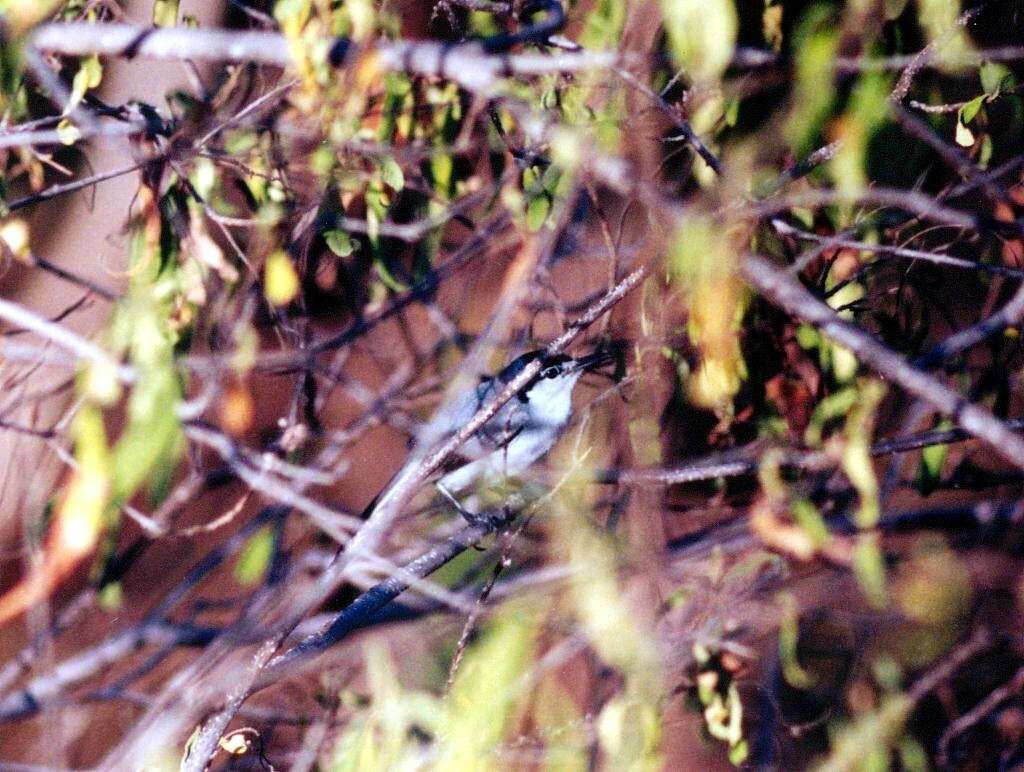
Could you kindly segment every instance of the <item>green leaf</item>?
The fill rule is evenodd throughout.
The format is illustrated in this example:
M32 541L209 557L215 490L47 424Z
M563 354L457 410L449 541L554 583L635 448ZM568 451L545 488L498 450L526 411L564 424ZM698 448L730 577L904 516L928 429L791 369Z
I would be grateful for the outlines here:
M964 56L971 48L970 41L965 31L958 21L961 12L960 3L950 0L917 0L919 22L930 44L934 45L934 56L942 64L954 65L962 63Z
M844 430L845 440L841 460L842 469L860 497L860 505L855 517L856 525L861 528L873 528L880 518L879 485L873 464L870 450L876 410L885 394L885 386L881 381L864 380L857 387L857 401L850 409Z
M242 156L257 145L259 138L256 132L248 130L235 130L237 131L226 132L224 138L224 145L226 153L231 156Z
M793 47L796 52L796 81L789 118L784 127L784 134L788 144L799 157L805 155L814 147L824 124L831 112L836 93L834 81L834 62L838 49L838 32L832 15L825 7L817 6L810 11L801 22L794 35Z
M389 156L384 159L380 165L380 169L383 181L396 192L402 191L406 182L401 168L395 160Z
M816 547L821 547L829 540L829 533L827 524L819 511L811 501L804 499L799 499L792 502L791 507L791 512L794 520L808 536Z
M780 597L784 606L778 636L779 659L782 667L783 677L787 683L795 688L806 690L815 685L815 677L800 664L798 656L799 648L799 614L797 601L793 596L785 594Z
M905 737L900 743L898 749L900 764L900 768L906 770L906 772L926 772L931 768L930 765L929 755L918 741L911 737Z
M940 481L943 467L948 454L949 446L945 444L927 446L922 450L921 461L915 482L915 486L922 495L928 495L934 491ZM944 429L951 428L952 424L947 421L943 421L935 428Z
M481 638L468 650L452 686L449 701L448 729L443 744L438 750L439 769L474 769L503 739L513 717L517 703L525 697L526 674L532 657L539 628L537 615L528 605L512 603L503 607Z
M395 272L390 265L386 254L378 247L374 247L374 253L373 262L381 281L385 287L394 292L404 292L410 288Z
M551 203L547 195L541 194L531 199L527 205L526 218L527 227L532 231L538 231L544 224L550 211Z
M962 125L967 125L977 116L987 96L983 94L969 101L960 108L958 117Z
M323 235L325 242L330 250L336 255L340 257L345 257L350 255L355 251L357 244L346 232L336 229L324 231Z
M885 697L875 709L862 711L851 723L837 728L829 755L816 768L822 772L837 772L841 770L869 770L890 769L889 748L903 738L906 722L918 702L905 695L898 694Z
M430 171L435 193L443 199L449 198L454 190L453 176L454 168L454 161L450 155L441 153L433 156L430 161Z
M861 75L851 93L849 105L844 116L841 147L828 166L838 187L851 198L856 196L868 185L868 172L867 167L869 142L888 117L888 100L891 89L888 77L882 73L870 72Z
M1012 73L1009 68L1000 63L994 62L984 62L979 69L979 76L981 81L982 87L987 95L995 97L1002 89L1015 86L1015 80Z
M269 567L274 548L274 539L273 532L270 526L264 526L255 532L247 541L241 550L234 569L234 576L240 584L248 586L255 584L261 580Z
M584 27L579 39L580 44L587 48L602 49L610 49L615 47L619 41L626 19L628 3L621 0L599 0L589 8L585 18Z
M122 610L124 599L122 582L117 581L106 583L99 592L98 600L100 607L107 612L114 612Z
M853 558L853 570L860 586L870 604L876 608L884 608L888 603L885 560L875 534L863 533L857 537Z
M737 767L743 765L749 755L749 747L746 740L740 740L729 749L728 755L730 763Z
M992 138L989 133L985 133L982 137L977 162L978 167L986 170L989 166L994 148Z
M396 129L403 136L407 136L411 127L411 110L406 107L407 101L411 107L412 99L412 84L408 77L401 73L388 73L384 78L386 92L381 110L381 116L380 125L377 131L377 139L382 142L390 142L394 140Z
M128 402L129 422L113 451L113 491L117 501L126 501L145 483L153 479L175 462L180 449L181 429L174 409L180 401L180 387L170 358L162 362L145 363L136 357L132 359L140 371L139 380L132 392Z
M910 0L884 0L883 4L885 17L886 21L892 21L899 17L904 11Z
M735 127L738 121L740 108L740 100L735 98L727 100L723 117L725 125L729 127Z
M858 390L853 387L846 387L822 399L815 408L805 433L804 442L811 447L816 447L820 445L826 424L847 414L856 403L859 398Z
M670 48L675 60L693 80L717 81L731 60L738 30L738 20L733 0L661 0L661 6Z
M70 113L82 100L89 89L94 88L100 84L102 78L103 68L97 54L82 59L72 82L72 88L68 103L64 110L65 115Z

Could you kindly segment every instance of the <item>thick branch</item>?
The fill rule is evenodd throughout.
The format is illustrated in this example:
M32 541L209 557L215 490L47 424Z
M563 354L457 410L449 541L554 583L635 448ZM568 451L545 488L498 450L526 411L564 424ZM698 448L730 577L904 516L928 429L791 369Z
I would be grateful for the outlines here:
M994 451L1018 468L1024 469L1024 440L985 408L969 402L957 392L922 370L912 365L864 331L843 319L829 306L814 296L793 276L761 257L749 256L742 261L741 272L746 281L768 300L799 319L813 325L834 341L850 349L859 361L883 377L890 380L952 420L965 431L988 444Z
M55 23L40 26L31 37L31 46L42 52L78 56L97 54L130 58L138 56L157 59L256 63L288 67L293 63L286 37L280 34L260 31L235 31L179 27L147 28L123 24ZM390 71L401 71L423 76L441 77L458 83L470 90L486 92L505 76L528 76L560 72L571 72L608 67L616 63L618 56L615 52L575 52L504 54L486 52L487 41L462 43L454 46L428 41L379 41L361 53L375 55L377 67ZM331 64L338 65L354 60L359 53L356 44L344 37L331 42Z

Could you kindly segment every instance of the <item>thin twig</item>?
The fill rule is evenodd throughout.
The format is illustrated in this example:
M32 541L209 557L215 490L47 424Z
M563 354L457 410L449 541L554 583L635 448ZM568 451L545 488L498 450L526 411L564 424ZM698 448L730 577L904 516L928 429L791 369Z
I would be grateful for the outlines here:
M1006 276L1018 279L1024 279L1024 270L1010 268L1005 266L979 262L945 254L883 244L875 244L836 236L816 234L794 226L780 219L773 219L772 225L780 234L793 236L802 240L815 242L822 245L875 253L916 260L970 270L977 270L995 275Z
M1008 682L993 690L982 700L968 711L951 722L941 735L937 744L936 759L939 768L948 768L951 762L950 753L951 745L956 738L976 725L997 709L1000 704L1020 694L1024 688L1024 668L1020 668L1013 675Z
M107 368L121 380L129 383L134 381L136 376L133 368L119 363L107 352L100 347L68 330L41 317L10 301L0 298L0 317L24 329L29 330L49 340L80 358Z

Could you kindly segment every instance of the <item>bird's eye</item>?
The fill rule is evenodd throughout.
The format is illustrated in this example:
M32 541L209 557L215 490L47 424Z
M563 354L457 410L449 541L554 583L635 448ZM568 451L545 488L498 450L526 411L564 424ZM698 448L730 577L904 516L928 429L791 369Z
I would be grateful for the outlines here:
M559 373L559 368L553 366L544 369L541 373L542 377L550 379L557 377Z

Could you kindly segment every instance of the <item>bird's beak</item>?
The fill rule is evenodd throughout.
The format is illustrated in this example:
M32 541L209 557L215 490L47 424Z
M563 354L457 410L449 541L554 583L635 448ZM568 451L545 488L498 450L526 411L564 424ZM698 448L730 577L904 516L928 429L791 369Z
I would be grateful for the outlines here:
M587 355L574 359L574 369L584 372L593 372L611 364L615 364L615 374L611 377L616 381L621 380L624 370L624 359L620 349L614 347L610 349L599 349Z

